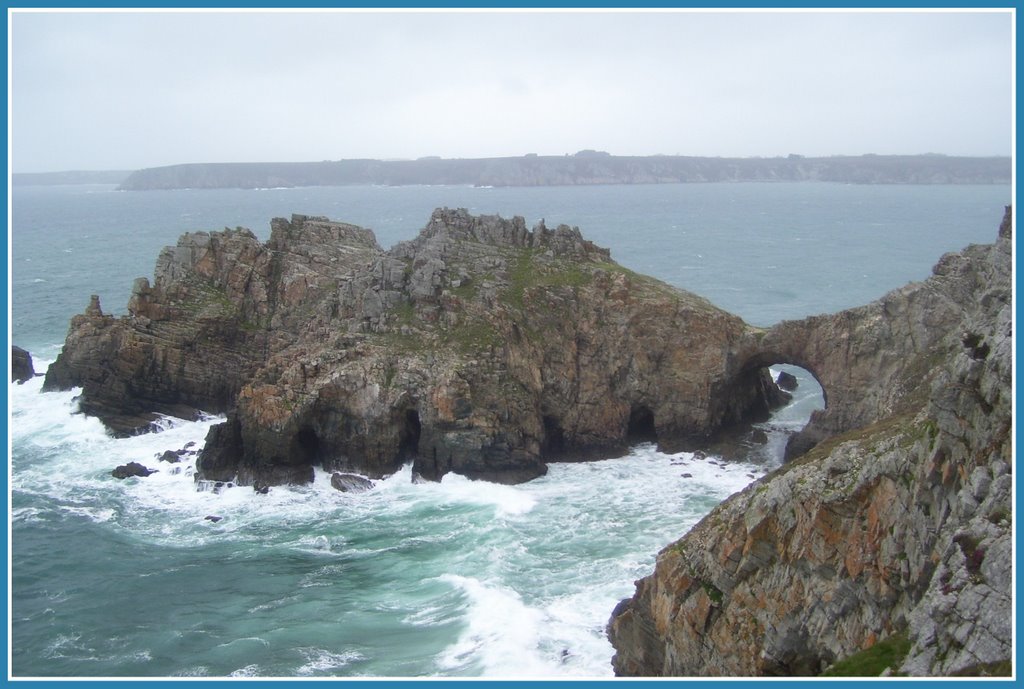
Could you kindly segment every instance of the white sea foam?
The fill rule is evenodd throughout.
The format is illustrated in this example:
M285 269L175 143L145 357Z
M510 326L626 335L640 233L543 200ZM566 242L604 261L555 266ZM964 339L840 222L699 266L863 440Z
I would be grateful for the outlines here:
M452 502L493 507L496 517L506 517L526 514L532 510L536 502L529 494L520 487L497 484L484 481L472 480L457 474L448 474L443 477L439 488L432 488L430 484L424 484L444 499Z
M302 556L310 569L296 575L294 588L285 597L244 603L242 611L274 615L297 609L370 567L379 583L361 590L367 612L430 635L446 627L460 630L434 659L437 674L521 677L607 677L611 650L603 629L613 605L632 592L632 581L650 572L657 550L681 535L719 501L766 471L765 465L730 463L689 453L664 454L650 444L637 446L625 457L595 462L552 464L546 476L517 486L496 485L450 474L438 483L413 483L410 465L361 494L342 493L330 486L330 473L316 468L312 485L274 487L265 496L243 486L197 491L194 453L171 465L156 458L166 450L199 450L216 417L197 421L161 420L162 432L121 439L112 438L96 420L77 413L76 391L41 393L39 378L11 388L12 441L17 449L12 472L13 489L47 497L55 510L139 537L149 543L196 549L231 542L238 548L282 548ZM362 654L307 645L298 649L303 659L297 675L347 674ZM132 460L159 471L145 478L113 479L110 470ZM240 658L233 674L240 677L275 671ZM14 512L14 520L47 519L51 513L34 506ZM206 665L185 669L182 673L209 674ZM367 658L377 668L383 659Z
M364 658L360 653L353 651L338 653L319 648L300 648L296 650L305 658L306 662L296 671L299 676L306 675L329 673L343 668L353 662Z
M435 661L440 671L478 670L482 676L548 676L552 674L552 663L543 657L538 646L541 628L545 620L542 612L523 603L521 596L511 589L495 584L486 584L473 577L443 575L440 579L462 590L468 598L467 618L468 626L455 643L446 649Z
M259 664L249 664L230 673L229 677L257 677L261 675Z

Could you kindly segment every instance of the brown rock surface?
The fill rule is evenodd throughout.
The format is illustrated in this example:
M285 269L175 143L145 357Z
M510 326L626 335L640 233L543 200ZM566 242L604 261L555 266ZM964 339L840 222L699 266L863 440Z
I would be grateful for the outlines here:
M656 438L665 445L693 444L754 413L764 413L777 389L764 369L748 366L737 372L734 353L751 339L755 330L700 298L623 268L571 227L527 229L522 218L505 219L445 209L436 211L418 238L383 252L367 229L305 216L273 220L270 240L263 245L246 229L187 234L159 255L154 282L137 279L126 318L103 315L96 298L84 315L74 317L64 350L47 375L47 388L83 386L83 408L123 434L144 428L154 412L188 416L198 410L228 414L226 423L212 430L199 461L200 478L270 484L311 481L314 466L381 477L412 460L416 474L433 480L450 471L502 482L521 482L545 473L545 458L604 456L623 451L631 440Z
M893 670L916 675L976 673L1011 659L1012 335L1010 212L1008 208L997 243L944 256L928 281L899 290L870 305L839 314L778 325L763 337L759 360L779 358L811 368L826 387L829 407L811 424L828 437L814 449L723 502L682 539L660 552L654 573L638 582L635 595L615 608L608 631L617 652L612 664L619 675L812 675L892 634L906 634L912 643L909 655ZM862 404L856 404L852 390L862 391Z

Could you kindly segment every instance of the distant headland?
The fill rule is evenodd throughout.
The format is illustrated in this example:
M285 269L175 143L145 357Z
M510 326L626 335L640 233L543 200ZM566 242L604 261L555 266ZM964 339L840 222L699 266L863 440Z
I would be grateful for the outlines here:
M589 149L574 154L479 158L446 158L431 156L410 160L349 159L302 162L190 163L131 170L12 173L12 185L118 184L120 190L212 189L219 188L264 188L361 185L402 186L410 185L543 186L725 182L829 182L849 184L1010 184L1012 165L1010 157L967 157L936 154L904 155L874 155L811 157L793 154L783 157L707 157L672 155L620 156Z
M301 187L306 186L375 185L393 186L412 185L537 186L722 182L788 182L813 181L855 184L1009 184L1012 166L1010 157L959 157L930 154L920 155L878 155L811 157L795 155L771 158L737 158L666 155L646 156L616 156L601 151L583 150L572 155L548 156L529 154L524 156L467 159L428 157L412 160L351 159L315 162L223 163L194 163L142 169L129 174L119 183L122 190Z

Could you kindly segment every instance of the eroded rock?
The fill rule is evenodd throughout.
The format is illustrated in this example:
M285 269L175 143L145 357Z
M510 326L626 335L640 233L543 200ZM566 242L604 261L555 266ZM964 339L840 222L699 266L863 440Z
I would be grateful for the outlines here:
M120 465L111 471L111 475L115 478L119 479L123 479L131 477L146 477L156 472L158 470L152 470L137 462L130 462L124 465Z
M28 351L16 346L12 346L11 353L11 380L19 383L23 383L31 379L36 375L34 369L32 358Z
M602 457L622 453L630 443L655 440L666 447L695 447L721 429L768 410L777 386L757 367L739 370L732 354L753 339L755 330L698 297L629 271L612 262L608 251L584 239L577 228L540 224L529 230L524 221L444 209L436 211L418 238L382 251L369 230L308 215L273 220L270 240L263 245L246 229L187 234L158 258L154 282L136 280L126 317L105 316L97 303L74 319L64 350L47 375L47 388L83 386L82 408L125 434L144 427L147 413L182 415L195 408L229 415L226 423L213 429L197 462L201 478L270 484L311 482L314 467L381 477L412 461L416 475L433 481L450 472L513 484L545 474L545 460Z
M359 493L372 489L374 485L373 481L361 476L353 474L339 473L335 472L331 478L331 486L342 492Z
M892 670L914 675L949 675L984 671L1011 660L1012 483L1008 473L1012 460L1011 237L1009 208L997 242L943 257L930 280L888 295L874 305L817 320L845 346L815 355L819 364L832 357L851 360L839 350L855 345L867 353L861 360L895 389L865 391L879 403L859 410L843 401L832 421L840 427L867 421L821 441L806 454L721 503L689 533L659 553L654 573L638 581L635 595L615 608L607 630L616 652L613 664L617 675L745 676L818 674L828 666L896 633L910 637L910 653ZM781 326L764 339L809 329L813 320ZM821 367L819 379L841 383L843 373ZM877 352L891 346L904 360Z
M780 371L775 381L779 388L790 393L798 388L798 379L791 373L784 371Z

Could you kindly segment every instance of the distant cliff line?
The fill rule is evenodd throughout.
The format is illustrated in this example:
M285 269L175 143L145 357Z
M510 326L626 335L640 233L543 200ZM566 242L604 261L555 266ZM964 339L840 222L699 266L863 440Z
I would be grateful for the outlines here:
M958 157L938 155L873 155L824 157L732 158L677 156L613 156L599 151L582 151L574 155L462 159L426 158L392 161L361 159L314 162L240 163L195 163L143 169L132 173L120 184L122 190L143 190L205 188L258 188L361 185L403 186L416 185L537 186L727 182L794 182L811 181L856 184L1010 184L1012 166L1010 157Z
M11 182L13 186L46 186L92 184L120 184L132 174L132 170L118 170L88 171L77 170L71 171L33 173L12 173Z

